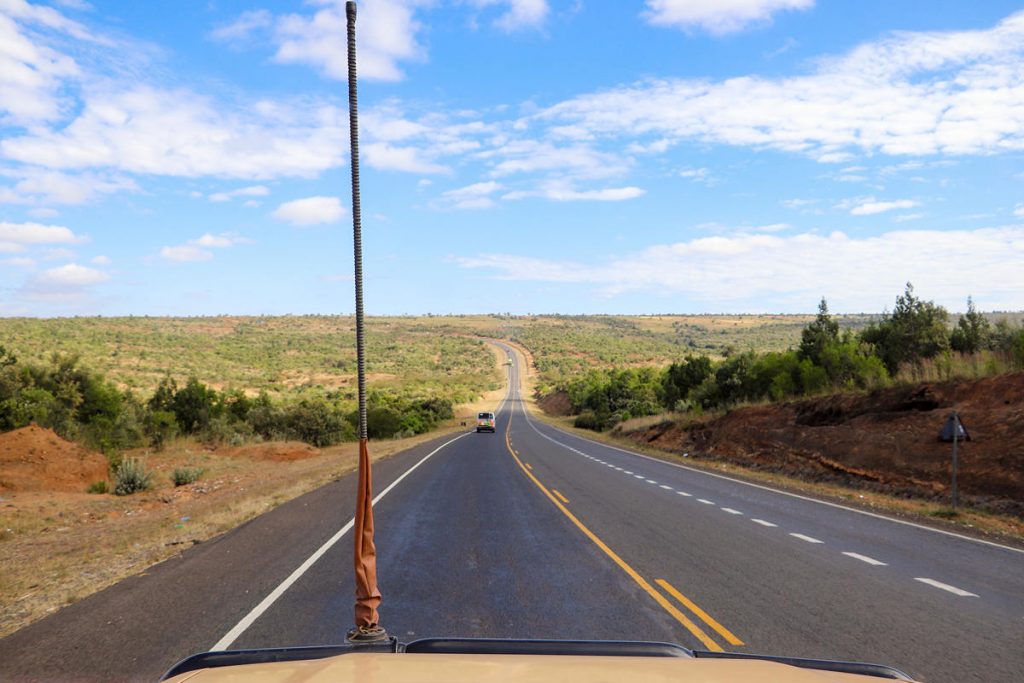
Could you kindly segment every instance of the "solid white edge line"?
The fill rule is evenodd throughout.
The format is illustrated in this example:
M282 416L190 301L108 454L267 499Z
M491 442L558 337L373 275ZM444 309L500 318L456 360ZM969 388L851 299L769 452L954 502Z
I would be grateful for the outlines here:
M818 544L822 544L825 542L806 535L798 533L792 533L792 531L789 535L798 539L805 541L809 543Z
M875 518L976 543L1024 554L1024 549L998 543L961 534L860 509L791 492L680 464L617 447L564 431L556 427L543 423L547 427L566 435L595 445L702 475L713 477L802 500ZM524 415L528 424L541 436L567 448L570 447L542 433L534 425L524 407Z
M915 577L915 580L932 586L954 594L963 597L979 597L978 595L935 580L928 578Z
M212 647L211 651L225 650L239 637L289 588L318 560L340 540L354 526L354 518L347 523L298 567ZM446 442L425 456L395 480L371 501L375 506L385 495L429 458L448 445L472 433L468 431Z
M869 564L875 566L887 566L887 563L874 559L870 557L853 552L844 551L842 554Z
M354 517L321 546L230 630L212 647L211 651L225 650L239 637L289 588L319 559L339 541L354 525ZM425 456L396 479L373 499L371 504L375 505L400 482L436 453L452 443L474 432L469 430L449 440ZM510 398L512 390L511 371L510 368L508 385L505 396L495 412L500 413Z

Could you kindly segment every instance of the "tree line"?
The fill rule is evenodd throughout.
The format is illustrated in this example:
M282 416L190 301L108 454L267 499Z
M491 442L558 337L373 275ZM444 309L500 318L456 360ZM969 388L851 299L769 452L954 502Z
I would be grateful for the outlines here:
M273 401L265 391L252 398L239 389L216 390L192 376L182 387L170 376L164 378L148 401L129 390L122 391L99 374L81 366L78 355L54 353L47 363L24 363L0 345L0 431L7 431L33 424L49 428L61 436L104 452L115 465L122 450L146 445L159 449L177 435L193 435L207 442L240 444L250 440L299 440L321 447L357 439L358 414L353 402L335 394L292 401ZM452 400L435 396L410 396L384 391L371 391L368 396L368 433L374 439L420 434L453 417Z
M927 362L944 364L951 369L954 356L964 357L989 352L990 371L1024 369L1024 327L1015 327L1003 319L992 325L968 297L967 311L951 329L949 313L942 307L916 296L912 284L907 282L905 291L897 297L894 309L858 333L841 329L829 313L826 299L821 300L816 318L802 330L799 347L782 352L756 353L752 351L731 354L718 362L705 355L690 355L661 369L652 367L590 371L557 386L567 394L576 415L576 426L601 431L629 418L669 412L695 412L729 408L743 402L773 401L834 391L868 389L887 385L902 371L917 377Z

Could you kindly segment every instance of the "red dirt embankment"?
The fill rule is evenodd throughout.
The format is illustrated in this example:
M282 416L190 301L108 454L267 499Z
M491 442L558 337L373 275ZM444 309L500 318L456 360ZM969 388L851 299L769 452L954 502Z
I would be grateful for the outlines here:
M717 419L682 426L669 421L624 435L664 450L729 461L753 468L778 472L813 481L831 481L893 494L948 500L950 484L952 444L939 442L938 435L952 409L959 412L972 440L959 446L958 482L962 500L982 509L1024 517L1024 372L972 381L958 381L889 388L866 394L843 394L779 404L739 408Z
M0 435L0 490L15 491L53 491L84 492L87 487L94 482L107 479L108 461L104 456L63 439L51 430L31 425Z

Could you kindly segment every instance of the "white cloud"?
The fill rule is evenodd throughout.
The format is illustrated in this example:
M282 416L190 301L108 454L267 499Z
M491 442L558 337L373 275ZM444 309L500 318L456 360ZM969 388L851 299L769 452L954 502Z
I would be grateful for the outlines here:
M41 218L52 218L58 216L60 212L54 209L47 207L41 207L28 210L28 213L34 217Z
M210 33L210 37L216 40L230 43L243 42L247 41L263 29L269 29L273 24L274 20L273 16L267 9L244 11L234 22L217 28Z
M87 172L76 175L34 167L22 167L15 169L0 169L0 175L19 179L12 188L0 188L0 192L7 190L0 197L0 203L30 204L39 202L44 203L77 205L91 201L100 195L123 191L138 192L140 189L134 180L121 176L92 173Z
M68 227L44 225L30 222L20 223L0 222L0 242L11 243L22 245L31 245L69 243L78 243L84 241L83 238L76 236Z
M889 305L910 279L922 294L948 306L960 306L965 292L971 292L994 308L1018 309L1024 293L1024 229L1020 225L967 231L896 231L859 239L837 232L826 235L807 233L786 236L759 234L708 237L672 244L657 245L594 265L500 254L489 254L455 260L463 267L491 270L499 280L575 283L592 286L607 297L636 291L669 296L688 295L701 306L717 310L768 310L807 311L824 292L835 311L878 311ZM935 269L935 264L956 253L956 269Z
M1015 207L1014 214L1015 216L1024 218L1024 203L1019 204Z
M236 105L212 100L189 91L170 91L145 85L118 87L86 93L83 110L69 125L50 130L34 128L20 136L12 136L0 141L0 154L12 160L53 169L109 168L132 173L184 177L211 176L255 179L294 176L311 176L343 163L346 133L342 113L337 107L311 102L293 106L265 101Z
M442 173L449 170L444 166L433 163L423 158L423 153L420 149L413 147L398 147L383 143L371 143L361 146L361 153L366 164L378 170L390 170L421 174L426 173Z
M952 32L897 32L877 41L860 45L841 56L818 60L809 74L783 77L742 76L720 80L653 79L572 98L540 111L522 125L546 125L551 130L574 130L595 140L624 140L628 144L650 139L733 145L803 154L828 164L849 161L855 154L914 155L983 155L1024 149L1024 70L1024 14L1013 14L990 29Z
M215 193L209 195L208 199L212 202L226 202L235 197L246 196L265 196L269 194L269 188L263 185L256 185L240 188L232 191Z
M198 238L188 241L185 245L163 247L160 252L162 257L168 260L178 262L186 262L205 261L213 258L213 253L208 249L220 249L232 247L241 244L249 244L249 240L232 233L222 233L217 235L206 233Z
M314 68L326 77L339 80L347 80L346 25L345 4L343 0L309 0L316 9L312 14L273 15L265 10L245 11L235 22L212 31L211 37L234 45L269 42L275 46L274 61L285 64L303 64ZM430 4L428 0L366 0L360 4L357 27L359 44L359 76L366 79L392 81L399 80L404 76L398 62L424 59L424 50L416 39L423 26L415 19L415 10L420 6Z
M170 247L166 246L161 249L161 256L168 260L178 262L192 262L209 260L213 258L212 252L193 245L183 245Z
M338 197L314 196L283 203L272 213L273 217L300 226L337 222L346 213L346 209L342 206Z
M499 17L494 20L494 25L500 29L509 32L527 28L540 28L544 23L550 11L547 0L469 0L470 4L479 8L495 6L501 6L505 10Z
M716 35L720 35L739 31L753 24L766 23L776 12L788 10L805 10L814 6L814 0L646 0L647 10L643 15L653 25L686 29L699 28Z
M91 263L98 265L108 265L112 262L110 258L104 255L99 255L91 259Z
M464 187L442 193L442 206L458 209L480 209L493 207L495 203L491 195L503 188L500 183L492 181L477 183Z
M597 201L622 201L636 198L645 194L645 190L637 187L629 186L630 187L610 188L588 191L560 190L552 189L547 192L548 198L558 201L580 201L584 200Z
M5 259L3 262L9 265L24 268L28 268L30 269L35 267L36 263L35 259L24 257L16 257Z
M42 271L35 279L33 284L40 288L54 289L77 288L99 284L110 279L109 275L99 270L72 263Z
M873 215L899 209L909 209L920 205L920 202L909 200L881 201L874 201L873 198L855 206L850 210L850 214L857 216Z

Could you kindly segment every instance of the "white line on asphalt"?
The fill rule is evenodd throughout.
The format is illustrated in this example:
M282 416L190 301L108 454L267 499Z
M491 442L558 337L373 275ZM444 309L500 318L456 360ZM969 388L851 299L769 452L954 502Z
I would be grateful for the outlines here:
M613 468L617 471L622 472L623 470L623 468L616 466Z
M682 491L676 491L677 494L681 496L688 497L692 497L692 494Z
M731 508L723 507L722 506L721 510L730 514L738 515L742 515L743 513L737 510Z
M644 476L642 475L636 474L632 475L636 478L640 479L644 479Z
M795 493L759 484L658 458L596 441L550 427L563 434L582 440L596 446L605 448L702 475L712 477L798 499L879 519L976 543L1024 554L1024 549L977 538L872 512ZM541 432L533 423L527 411L524 409L524 417L531 428L543 437L566 448L571 447Z
M657 484L658 482L654 480L650 479L645 479L646 483L653 484Z
M811 543L820 544L824 542L812 537L797 533L790 533L789 535L799 539Z
M760 525L767 527L777 527L778 525L764 520L751 518L751 521Z
M978 595L929 578L915 578L915 580L952 593L962 597L978 597Z
M874 566L887 566L887 563L856 553L852 552L845 552L845 550L842 554L850 557L864 562Z
M667 490L672 490L672 487L667 485L660 485L660 488Z
M635 473L631 472L633 471L623 470L623 472L629 475L633 475Z
M339 541L354 526L354 517L321 546L255 607L212 647L212 651L223 650L227 648L319 559ZM466 432L446 442L425 456L396 479L372 500L372 505L376 505L382 498L406 477L432 456L453 442L466 436L473 432Z
M712 505L714 505L714 502L706 499L700 498L697 501L703 504Z

